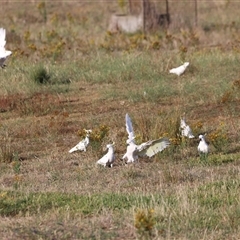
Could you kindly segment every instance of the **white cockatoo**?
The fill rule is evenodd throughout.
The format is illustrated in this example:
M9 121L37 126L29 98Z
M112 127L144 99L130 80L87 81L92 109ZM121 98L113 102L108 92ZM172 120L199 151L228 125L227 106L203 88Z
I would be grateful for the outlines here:
M190 127L188 127L190 126L186 124L185 118L181 118L180 121L180 126L181 136L190 138L194 138L194 136Z
M104 167L108 166L109 167L113 167L113 162L115 161L114 148L113 149L114 143L112 144L107 144L106 146L108 150L108 151L102 158L97 161L97 164L103 165Z
M7 57L11 55L12 53L12 52L5 49L6 39L6 30L2 28L0 28L0 65L2 68L6 66L4 63Z
M205 139L204 135L199 135L200 143L199 141L198 150L199 154L208 154L209 151L209 147Z
M183 74L188 66L189 66L189 62L185 62L184 64L176 68L174 68L170 70L169 69L169 73L171 73L175 74L179 76Z
M69 150L69 153L71 153L75 151L85 151L86 153L86 149L89 144L89 136L92 131L91 129L88 130L84 129L84 130L86 133L86 137L76 145L76 146Z
M146 142L139 145L135 144L134 138L135 139L134 133L131 120L128 114L126 114L126 129L128 134L127 145L127 150L122 159L127 159L127 163L129 163L134 162L138 160L138 157L151 157L160 152L170 145L170 141L166 138L162 138L155 140L151 140Z

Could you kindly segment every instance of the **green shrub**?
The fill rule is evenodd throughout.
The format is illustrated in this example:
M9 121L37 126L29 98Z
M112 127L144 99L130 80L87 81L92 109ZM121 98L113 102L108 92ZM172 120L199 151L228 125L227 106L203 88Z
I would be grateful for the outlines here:
M51 82L51 75L45 67L41 65L40 65L36 67L31 74L31 79L35 82L39 84L46 84Z

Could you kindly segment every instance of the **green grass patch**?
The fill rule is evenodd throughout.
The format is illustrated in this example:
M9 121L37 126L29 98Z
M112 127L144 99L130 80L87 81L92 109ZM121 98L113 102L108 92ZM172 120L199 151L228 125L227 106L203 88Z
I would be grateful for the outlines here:
M0 191L0 216L11 216L31 214L38 214L54 210L63 214L67 213L88 215L95 214L99 214L104 210L108 210L112 212L120 212L132 209L136 209L140 208L144 209L151 208L156 210L156 217L166 219L166 221L161 221L158 223L159 227L167 226L167 220L171 214L172 216L171 223L172 227L172 231L179 231L183 229L192 227L196 229L203 228L213 229L216 228L224 228L223 222L224 220L223 216L225 211L235 219L234 212L239 215L238 206L239 192L240 184L239 180L228 180L204 184L192 190L188 188L187 192L175 191L172 193L165 193L149 195L121 194L113 193L91 194L93 195L78 195L58 193L31 193L27 194L19 192Z
M25 194L18 192L12 192L0 191L0 212L1 216L14 216L20 214L26 215L26 213L33 214L42 213L50 210L57 209L78 213L87 214L95 214L99 213L104 209L116 210L120 211L122 210L131 208L133 206L148 205L152 201L151 197L144 196L140 196L117 194L100 194L85 196L79 196L70 194L52 193L35 193Z

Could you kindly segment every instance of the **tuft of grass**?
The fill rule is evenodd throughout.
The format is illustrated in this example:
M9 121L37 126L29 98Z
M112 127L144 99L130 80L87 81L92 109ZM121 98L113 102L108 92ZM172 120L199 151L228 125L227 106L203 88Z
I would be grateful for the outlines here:
M148 210L142 209L138 209L135 214L134 225L137 230L139 235L140 235L140 238L148 238L152 236L153 234L153 229L156 223L156 220L154 216L154 209L146 209Z
M31 72L30 76L33 81L38 84L46 84L51 83L51 75L47 69L42 65L38 65L38 66L34 68Z

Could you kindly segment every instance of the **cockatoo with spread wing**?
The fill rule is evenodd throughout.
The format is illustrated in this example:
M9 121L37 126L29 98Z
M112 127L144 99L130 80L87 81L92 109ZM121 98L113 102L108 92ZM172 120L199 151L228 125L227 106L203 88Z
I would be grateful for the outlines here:
M85 151L86 153L86 149L89 144L89 136L92 131L91 129L88 130L84 129L84 130L86 133L86 137L76 145L76 146L69 150L69 153L71 153L75 151Z
M155 140L151 140L146 142L139 145L135 144L134 138L135 138L131 120L128 114L126 114L126 129L128 134L127 145L127 150L122 159L127 159L127 163L129 163L134 162L138 160L138 157L151 157L160 152L170 145L170 141L166 138L162 138Z
M114 143L112 144L107 144L106 146L108 150L107 154L105 154L102 158L97 161L97 164L103 165L104 167L108 166L109 167L113 167L113 164L115 160L114 150L113 145L114 147Z
M199 135L200 143L199 141L198 150L199 154L208 154L209 151L209 147L205 139L204 135Z
M12 52L5 49L6 39L6 30L2 28L0 28L0 65L2 68L6 66L4 63L7 57L11 55L12 53Z
M170 70L169 69L169 73L171 73L175 74L179 76L183 74L188 66L189 66L189 62L185 62L184 64L176 68L174 68Z
M181 118L180 121L180 128L181 134L183 137L194 138L194 136L191 129L189 125L186 124L185 118Z

